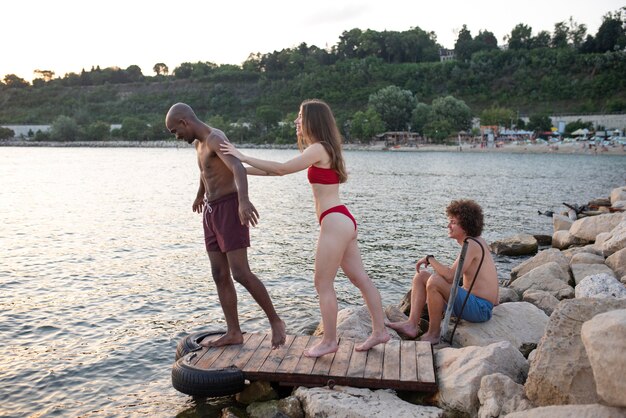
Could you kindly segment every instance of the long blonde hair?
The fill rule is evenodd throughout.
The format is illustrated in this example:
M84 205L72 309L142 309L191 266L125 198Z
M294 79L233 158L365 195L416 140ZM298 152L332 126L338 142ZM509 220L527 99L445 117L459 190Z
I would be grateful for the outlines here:
M331 168L337 172L341 183L346 182L348 178L342 154L342 138L338 128L333 114L328 104L318 99L305 100L301 105L302 122L302 136L298 138L298 146L301 151L309 145L318 141L328 153L331 159Z

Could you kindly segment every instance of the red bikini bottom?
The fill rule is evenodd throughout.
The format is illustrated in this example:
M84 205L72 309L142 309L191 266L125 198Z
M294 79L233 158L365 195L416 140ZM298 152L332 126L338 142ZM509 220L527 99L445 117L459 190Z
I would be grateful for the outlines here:
M340 213L346 216L352 220L354 224L355 230L357 229L357 223L355 219L348 209L345 205L340 205L329 208L320 215L319 221L320 225L324 217L330 213Z

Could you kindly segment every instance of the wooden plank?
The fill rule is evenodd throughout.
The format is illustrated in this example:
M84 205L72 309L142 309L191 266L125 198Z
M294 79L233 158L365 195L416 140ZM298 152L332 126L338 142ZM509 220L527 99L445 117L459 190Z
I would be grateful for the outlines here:
M284 345L278 348L271 350L265 361L262 366L258 370L258 372L269 373L274 373L280 364L282 360L288 351L294 339L294 335L287 335L286 340Z
M207 349L203 356L200 358L196 364L196 367L203 369L207 369L211 368L213 363L221 354L225 347L212 347Z
M335 356L330 369L329 375L335 377L344 377L348 371L350 359L352 354L354 343L351 339L341 339L339 344L339 348Z
M252 372L254 373L258 371L260 367L261 367L272 350L271 343L271 339L272 338L268 337L263 339L261 343L255 351L250 359L242 369L246 373Z
M312 371L315 364L316 359L314 358L307 357L303 354L300 359L293 373L306 374L311 374ZM310 338L306 347L307 348L311 347L317 343L319 339L317 338Z
M245 366L264 339L270 338L267 334L261 333L252 333L240 351L233 364L236 367L243 370Z
M421 342L416 342L417 366L417 371L418 381L422 382L435 383L435 375L433 362L432 345L428 342Z
M305 357L302 351L318 343L320 339L315 337L288 335L285 346L275 350L271 350L271 335L267 333L244 334L244 344L199 350L190 363L204 369L227 367L233 365L243 371L245 378L252 381L261 380L296 386L318 386L334 384L374 389L386 388L398 390L425 391L434 392L437 388L432 348L428 342L408 341L391 341L386 344L376 346L366 352L355 351L355 342L349 339L340 339L337 353L330 353L317 359Z
M409 382L418 380L417 373L417 361L416 346L415 341L401 341L400 362L400 380L403 381L409 381Z
M367 351L367 360L365 369L363 377L367 379L373 379L380 380L382 377L382 370L384 355L384 345L378 345L374 347Z
M243 335L244 340L243 344L233 345L226 346L219 357L215 360L211 366L214 369L225 368L233 365L233 360L241 351L245 346L247 342L252 335L247 333Z
M358 378L362 378L364 374L367 357L367 352L363 351L357 351L353 349L346 377Z
M303 352L307 345L311 337L309 336L296 336L290 346L281 363L278 367L276 371L279 373L293 373L296 369L296 367L300 359L303 355Z
M399 380L400 368L400 340L392 340L384 344L384 352L383 367L382 380Z
M330 353L324 355L317 358L314 366L311 374L326 376L329 374L330 368L334 359L336 352Z

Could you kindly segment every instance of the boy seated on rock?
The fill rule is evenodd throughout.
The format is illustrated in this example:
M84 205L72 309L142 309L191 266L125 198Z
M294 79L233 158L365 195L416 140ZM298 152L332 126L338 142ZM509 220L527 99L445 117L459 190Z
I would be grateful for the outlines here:
M471 322L484 322L490 319L493 306L498 304L499 296L499 284L495 265L487 243L481 236L483 225L483 217L482 208L472 200L457 200L451 202L446 209L448 220L448 236L461 245L467 240L468 246L462 267L463 283L458 289L453 308L453 315ZM434 344L439 344L441 323L450 293L459 258L449 267L441 263L432 255L427 255L417 262L415 275L412 282L410 315L407 321L395 322L387 322L386 325L404 335L414 338L418 335L420 318L426 301L428 305L429 325L427 332L419 339ZM432 273L420 268L429 266L433 269ZM469 291L470 294L461 313L461 309Z

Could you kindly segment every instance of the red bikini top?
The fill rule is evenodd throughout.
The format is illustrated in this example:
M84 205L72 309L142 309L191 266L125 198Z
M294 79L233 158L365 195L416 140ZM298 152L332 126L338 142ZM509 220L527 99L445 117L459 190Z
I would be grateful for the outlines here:
M311 165L308 169L307 175L310 184L340 184L340 179L338 173L334 169L328 168L322 168Z

